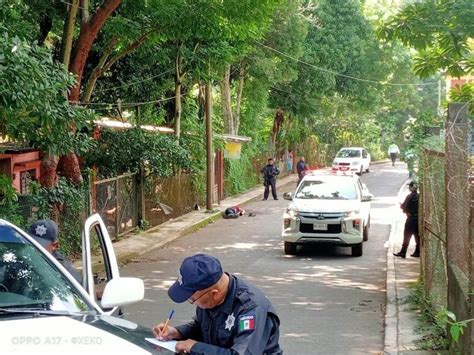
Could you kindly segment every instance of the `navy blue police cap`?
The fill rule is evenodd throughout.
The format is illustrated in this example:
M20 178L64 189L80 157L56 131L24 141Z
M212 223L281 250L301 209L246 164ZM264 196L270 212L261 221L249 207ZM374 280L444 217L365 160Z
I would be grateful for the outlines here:
M48 219L44 220L39 220L33 223L29 228L28 233L38 242L44 247L45 247L52 243L56 241L58 236L58 227L56 223L51 220Z
M222 267L218 259L209 255L200 253L186 258L183 261L181 265L178 278L174 284L168 289L168 295L174 302L179 303L185 302L187 300L197 291L203 290L210 287L219 281L223 274Z

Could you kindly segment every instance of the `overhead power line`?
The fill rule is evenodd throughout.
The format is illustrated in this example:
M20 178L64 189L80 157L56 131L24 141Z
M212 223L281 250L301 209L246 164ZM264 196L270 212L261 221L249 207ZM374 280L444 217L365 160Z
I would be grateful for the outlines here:
M260 42L259 45L283 56L305 65L319 71L328 73L332 74L336 76L342 77L353 80L381 85L396 86L419 86L434 85L438 85L438 82L416 83L398 83L384 82L376 80L362 78L344 74L339 73L325 68L319 67L310 63L308 63L290 55L286 53L280 51L272 47L266 45Z

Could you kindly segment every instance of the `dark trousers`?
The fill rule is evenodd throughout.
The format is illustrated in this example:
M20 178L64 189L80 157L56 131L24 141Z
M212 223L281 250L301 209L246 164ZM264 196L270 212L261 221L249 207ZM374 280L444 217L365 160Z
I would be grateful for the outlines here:
M272 193L272 195L274 199L277 199L276 184L276 179L274 178L270 179L266 179L265 182L265 186L264 197L265 201L267 199L269 195L269 190L271 185Z
M406 222L405 224L404 231L404 237L402 247L403 250L406 250L408 248L411 237L414 236L417 248L417 250L419 249L420 239L419 235L418 222L417 218L411 218L409 217Z
M392 165L394 165L397 157L397 153L390 153L390 157L392 162Z

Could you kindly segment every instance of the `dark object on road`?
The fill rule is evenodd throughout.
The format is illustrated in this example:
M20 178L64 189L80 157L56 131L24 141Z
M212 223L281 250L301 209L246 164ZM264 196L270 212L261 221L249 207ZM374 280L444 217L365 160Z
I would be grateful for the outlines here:
M250 217L254 217L257 215L255 213L251 212L251 214L250 212L248 216Z
M416 184L412 181L409 185L410 193L406 198L401 207L403 212L407 214L407 219L405 223L404 232L404 237L402 247L398 253L394 253L393 255L398 257L405 258L411 237L413 235L415 239L416 243L416 247L414 253L410 255L413 257L420 257L420 240L418 226L418 197L417 188Z
M186 301L197 306L196 314L191 322L175 327L163 324L159 324L153 329L156 336L164 340L177 339L176 351L180 353L203 354L214 355L227 353L244 354L268 354L279 355L283 354L279 344L279 330L280 320L273 306L261 290L237 276L224 272L219 260L209 255L203 254L197 254L187 258L182 262L177 280L168 290L168 295L174 302L181 303Z
M228 208L224 211L223 218L228 219L235 219L245 214L245 210L236 205Z
M275 200L279 199L278 198L277 196L276 185L276 176L279 175L280 171L279 170L274 164L273 158L269 158L268 161L267 165L263 168L262 168L261 172L263 175L264 182L263 184L265 187L263 200L267 200L269 195L269 190L271 186L272 191L272 195Z

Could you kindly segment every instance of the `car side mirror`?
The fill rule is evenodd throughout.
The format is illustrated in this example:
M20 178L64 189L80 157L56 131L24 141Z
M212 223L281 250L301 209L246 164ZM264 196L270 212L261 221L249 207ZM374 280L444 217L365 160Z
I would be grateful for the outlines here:
M289 201L293 200L293 197L291 192L287 192L283 194L283 198L286 200L291 200Z
M100 303L102 308L110 308L123 306L139 302L143 299L145 290L143 281L141 279L129 277L118 277L110 280L105 287L102 298Z
M372 200L374 196L372 194L368 193L363 195L362 196L362 202L367 202Z

